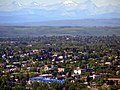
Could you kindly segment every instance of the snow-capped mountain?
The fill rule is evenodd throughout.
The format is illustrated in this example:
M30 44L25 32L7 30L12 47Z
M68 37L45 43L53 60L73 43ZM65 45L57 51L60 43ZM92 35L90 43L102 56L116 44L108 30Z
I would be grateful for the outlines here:
M37 2L33 1L32 3L31 1L29 8L37 8L35 7L39 8L40 6L41 5Z
M71 0L67 0L63 2L64 6L69 7L78 6L78 3L75 2Z
M13 3L8 3L4 5L0 6L0 10L3 11L8 12L6 11L11 11L11 12L19 10L24 8L24 5L19 2L15 1L11 2Z
M20 2L14 1L13 1L11 5L11 6L22 7L23 6Z
M117 16L118 19L120 17L120 13L119 10L120 6L114 6L98 7L91 1L93 0L84 0L86 1L79 3L81 2L75 2L75 0L66 0L62 2L51 4L42 4L38 2L34 1L26 5L22 3L21 3L16 0L9 4L4 5L0 5L0 10L3 10L2 12L0 11L0 20L5 21L7 21L11 22L13 20L20 22L20 21L22 22L27 21L25 22L35 21L39 21L56 20L73 19L77 19L94 18L109 18L107 17L114 18ZM117 10L117 14L116 12ZM6 19L7 17L7 20Z
M38 6L40 5L36 2L31 2L34 4L32 5Z
M75 17L84 18L89 16L93 14L90 14L95 11L96 8L97 10L97 6L90 0L85 0L85 2L79 3L72 0L67 0L63 2L58 5L59 8L57 9L62 11L61 14L62 16Z

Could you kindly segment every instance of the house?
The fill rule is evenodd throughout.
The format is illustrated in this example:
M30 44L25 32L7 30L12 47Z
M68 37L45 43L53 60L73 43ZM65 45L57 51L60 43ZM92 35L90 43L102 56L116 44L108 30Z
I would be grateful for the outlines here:
M19 64L21 63L19 62L13 62L14 65Z
M104 62L106 61L102 60L101 60L99 64L102 65L104 65Z
M94 74L88 77L91 78L93 80L97 80L101 78L101 75L96 75Z
M86 69L77 69L79 70L74 70L74 74L76 74L81 75L81 74L86 72Z
M12 65L6 65L6 68L14 68L16 66Z
M108 85L115 85L113 84L117 85L120 84L120 78L105 78L104 81L106 81Z
M0 68L4 68L5 66L5 64L0 64Z
M36 49L34 51L33 49L30 53L30 55L33 55L38 53L40 51Z
M111 65L111 62L105 62L105 65Z
M30 44L25 47L32 47L32 44Z
M47 71L52 69L47 66L49 65L45 65L44 67L44 71Z
M55 52L53 56L53 57L57 57L59 55Z
M16 67L21 67L21 63L19 62L13 62L13 65Z
M101 78L101 75L95 75L94 73L93 78L95 80L97 80Z
M65 70L65 68L58 68L58 72L64 72Z
M42 67L37 67L37 69L38 71L42 69Z
M83 76L82 75L81 80L87 82L88 77L87 76Z
M9 56L10 59L14 57L13 56Z
M59 56L58 59L63 59L63 56Z

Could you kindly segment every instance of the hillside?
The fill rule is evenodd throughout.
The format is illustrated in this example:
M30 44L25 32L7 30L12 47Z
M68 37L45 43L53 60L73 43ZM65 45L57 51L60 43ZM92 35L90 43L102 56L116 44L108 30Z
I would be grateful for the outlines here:
M26 22L22 23L24 22L20 23L22 22L16 23L0 23L0 26L76 26L91 27L96 26L99 27L100 26L105 27L103 26L113 27L120 26L120 19L82 19L78 20L72 19L74 20L70 19L72 20L58 20L48 21L34 22Z

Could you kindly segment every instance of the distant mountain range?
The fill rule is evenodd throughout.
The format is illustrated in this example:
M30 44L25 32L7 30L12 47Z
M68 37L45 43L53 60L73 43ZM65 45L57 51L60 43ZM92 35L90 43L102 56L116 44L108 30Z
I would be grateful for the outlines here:
M106 27L104 26L112 27L116 27L120 26L120 19L82 19L80 20L58 20L48 21L36 22L32 22L18 23L6 23L0 24L0 26L76 26L91 27L95 27L93 26L100 27L98 26Z
M3 8L3 11L0 11L0 23L2 24L6 23L11 24L21 23L30 22L42 22L43 24L43 20L46 24L46 21L59 20L67 20L86 19L107 19L116 18L120 18L120 10L119 12L120 5L114 6L110 6L112 5L105 7L97 7L91 0L87 0L83 3L79 3L71 0L66 0L66 1L54 4L41 4L37 2L34 1L28 5L27 6L17 1L15 1L9 4L5 5L0 5L0 9L2 10Z

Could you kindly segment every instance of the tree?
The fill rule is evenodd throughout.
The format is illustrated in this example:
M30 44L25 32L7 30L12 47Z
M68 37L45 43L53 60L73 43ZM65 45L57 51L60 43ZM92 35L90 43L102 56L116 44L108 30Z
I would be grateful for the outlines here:
M25 87L23 86L16 86L15 85L14 90L25 90Z
M35 67L30 67L30 72L36 72L37 70L37 68Z
M36 81L34 81L32 85L32 88L35 90L36 90L39 85L40 84Z
M61 90L62 88L62 87L61 83L57 82L55 82L51 84L52 88L56 90Z

